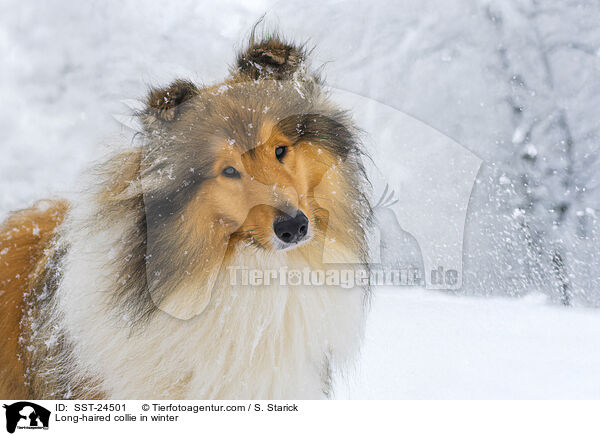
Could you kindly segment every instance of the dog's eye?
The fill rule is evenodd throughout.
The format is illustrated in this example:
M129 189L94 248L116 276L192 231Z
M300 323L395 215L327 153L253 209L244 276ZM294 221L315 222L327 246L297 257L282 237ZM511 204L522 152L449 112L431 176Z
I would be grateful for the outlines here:
M234 167L230 166L228 166L222 170L222 175L229 178L240 178L240 174Z
M281 162L284 157L287 153L287 146L280 146L275 149L275 155L277 159Z

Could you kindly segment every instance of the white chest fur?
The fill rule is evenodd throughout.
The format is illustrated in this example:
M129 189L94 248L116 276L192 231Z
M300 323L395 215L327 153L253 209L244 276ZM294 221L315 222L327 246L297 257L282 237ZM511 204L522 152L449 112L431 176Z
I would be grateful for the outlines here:
M254 287L231 284L230 271L224 271L219 277L209 305L203 313L189 320L181 320L159 311L146 323L133 330L124 327L125 323L115 319L109 296L114 274L104 268L112 250L120 239L117 224L112 231L67 233L70 237L70 249L64 264L64 277L57 294L57 318L73 343L76 362L74 378L93 377L101 381L101 390L111 398L131 399L152 398L239 399L316 398L323 397L326 362L340 367L358 351L364 324L363 292L361 288L343 289L339 287L281 285L277 280L269 286ZM285 254L262 259L248 249L237 252L232 264L252 269L277 268L282 265L303 270L307 265L289 265Z

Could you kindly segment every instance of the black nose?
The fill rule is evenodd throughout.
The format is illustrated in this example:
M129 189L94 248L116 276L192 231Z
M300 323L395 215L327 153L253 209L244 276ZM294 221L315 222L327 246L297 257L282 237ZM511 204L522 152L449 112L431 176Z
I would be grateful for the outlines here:
M277 217L273 225L274 231L277 237L282 241L286 243L295 243L300 241L307 235L309 222L305 214L301 211L297 211L296 217L291 217L288 215L284 215Z

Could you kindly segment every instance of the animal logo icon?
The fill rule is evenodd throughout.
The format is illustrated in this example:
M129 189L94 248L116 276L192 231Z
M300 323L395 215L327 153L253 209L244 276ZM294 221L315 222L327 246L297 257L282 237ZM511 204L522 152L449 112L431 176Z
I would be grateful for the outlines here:
M14 433L17 428L32 429L48 429L51 412L45 408L34 403L22 401L23 402L17 402L10 405L2 405L6 410L6 428L9 433Z

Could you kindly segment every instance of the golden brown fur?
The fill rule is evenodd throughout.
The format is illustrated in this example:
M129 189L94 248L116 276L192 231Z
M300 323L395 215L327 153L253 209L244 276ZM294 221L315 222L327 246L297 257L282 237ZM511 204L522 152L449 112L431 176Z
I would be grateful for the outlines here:
M21 351L19 341L21 337L21 326L25 295L31 288L32 282L36 280L38 265L45 264L46 258L45 251L54 235L56 227L61 224L68 209L67 201L40 202L31 208L14 213L0 226L0 350L0 398L21 399L30 398L30 393L25 383L25 357Z
M274 265L326 269L323 253L328 243L336 262L366 267L365 231L371 219L359 141L349 115L329 101L318 77L305 69L306 51L272 36L256 42L254 35L225 82L205 88L183 79L164 87L150 90L144 110L137 114L143 125L142 145L120 152L97 167L89 192L74 203L54 245L48 245L68 208L62 201L42 212L34 208L11 216L0 233L0 248L10 248L0 259L8 264L0 273L0 284L8 291L0 297L4 313L2 362L6 372L0 394L7 397L60 398L140 397L146 395L188 398L315 397L329 392L330 361L344 362L355 351L363 326L362 308L369 289L357 286L350 291L331 286L294 289L288 287L254 290L234 288L227 280L227 266L267 269ZM304 213L310 230L306 239L286 245L274 234L274 226L281 217L293 217ZM223 171L233 167L238 175L229 178ZM285 155L277 158L277 150L284 147Z

